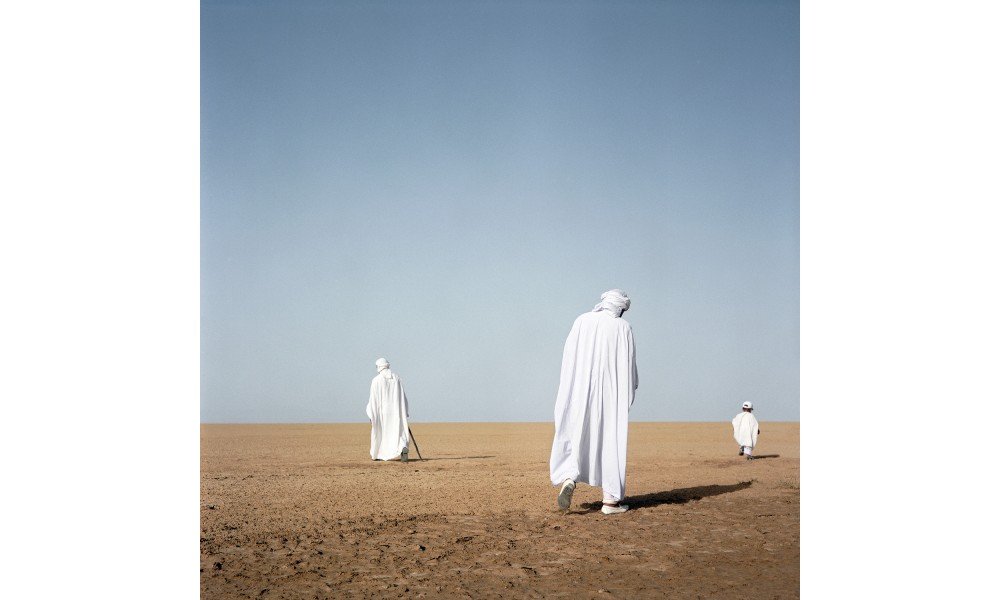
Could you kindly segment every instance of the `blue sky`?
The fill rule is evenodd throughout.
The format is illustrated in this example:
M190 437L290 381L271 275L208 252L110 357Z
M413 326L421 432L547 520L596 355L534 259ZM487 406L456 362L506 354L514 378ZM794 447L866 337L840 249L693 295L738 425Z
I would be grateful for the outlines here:
M641 386L631 415L634 420L718 420L731 418L744 400L754 400L760 420L799 419L799 33L798 2L468 2L246 3L204 1L201 19L202 304L201 417L203 422L309 422L362 421L375 359L384 355L404 379L414 421L551 421L564 338L577 315L590 309L604 290L617 286L630 294Z

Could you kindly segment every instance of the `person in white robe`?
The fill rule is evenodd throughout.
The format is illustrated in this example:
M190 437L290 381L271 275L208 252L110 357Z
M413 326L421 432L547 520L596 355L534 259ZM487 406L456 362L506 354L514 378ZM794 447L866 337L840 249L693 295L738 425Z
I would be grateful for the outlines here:
M369 402L366 411L372 425L370 453L372 460L391 460L399 457L405 462L408 456L409 429L408 424L408 402L399 376L391 370L385 358L379 358L376 362L377 374L371 382Z
M556 505L563 509L569 509L577 481L603 489L602 514L624 513L629 507L620 503L625 493L628 417L638 383L634 342L631 325L620 316L630 307L630 300L623 291L615 289L604 293L593 310L578 317L574 323L565 344L554 414L555 432L550 461L550 476L552 484L560 487Z
M732 419L734 438L740 446L739 455L745 455L748 460L752 460L752 452L757 443L759 432L759 424L753 414L753 407L752 402L744 402L742 406L742 412Z

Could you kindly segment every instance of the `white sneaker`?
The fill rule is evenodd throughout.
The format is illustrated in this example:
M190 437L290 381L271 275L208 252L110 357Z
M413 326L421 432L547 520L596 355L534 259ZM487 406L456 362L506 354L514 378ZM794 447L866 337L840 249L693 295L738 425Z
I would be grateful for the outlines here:
M618 506L613 506L603 505L601 511L603 514L607 515L623 513L627 511L629 507L623 504L616 505Z
M570 507L572 496L576 486L575 482L571 480L566 480L561 487L557 500L558 505L560 509L567 509Z

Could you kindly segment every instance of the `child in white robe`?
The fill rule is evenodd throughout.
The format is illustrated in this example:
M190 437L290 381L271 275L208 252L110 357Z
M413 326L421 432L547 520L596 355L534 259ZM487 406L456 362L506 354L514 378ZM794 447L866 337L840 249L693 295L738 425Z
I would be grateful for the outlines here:
M756 445L759 432L759 425L756 419L753 415L753 406L751 402L744 402L742 406L742 412L733 418L732 422L734 433L734 438L740 446L739 455L745 455L748 460L752 460L752 453L753 449Z

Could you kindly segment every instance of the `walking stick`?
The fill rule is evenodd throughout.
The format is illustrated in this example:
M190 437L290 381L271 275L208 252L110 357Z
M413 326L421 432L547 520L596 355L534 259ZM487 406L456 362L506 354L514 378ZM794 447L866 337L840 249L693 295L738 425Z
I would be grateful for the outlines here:
M415 448L420 459L421 460L423 460L422 456L420 453L419 448L416 441L411 429L408 426L408 430L410 437L410 438L413 442Z

